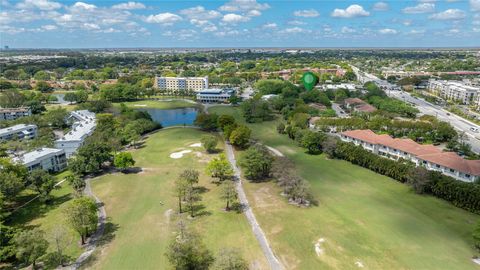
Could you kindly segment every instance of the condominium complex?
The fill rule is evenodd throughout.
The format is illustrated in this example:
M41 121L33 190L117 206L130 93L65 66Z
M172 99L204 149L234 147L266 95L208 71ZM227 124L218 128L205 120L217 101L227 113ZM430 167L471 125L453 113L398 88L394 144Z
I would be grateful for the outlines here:
M445 99L460 102L460 103L469 105L478 103L480 88L479 86L470 85L464 82L460 81L433 80L429 80L428 89L432 93Z
M444 152L438 148L432 145L421 145L410 139L395 139L386 134L378 135L370 130L353 130L340 133L341 140L359 145L371 152L384 157L396 160L403 159L411 161L417 166L422 166L429 170L438 171L446 175L465 182L473 182L480 179L480 160L468 160L464 159L453 152Z
M208 81L208 76L204 77L156 77L154 86L163 92L169 94L173 94L184 93L191 94L195 91L199 91L204 89L208 89L209 86Z
M196 100L203 103L227 103L232 96L233 94L234 96L235 90L231 89L218 89L210 88L212 89L207 89L201 90L196 92Z
M0 108L0 121L7 120L15 120L21 117L28 116L29 116L33 113L31 113L31 109L26 107L21 107L17 108Z
M14 158L13 160L24 165L31 171L36 169L40 169L51 172L56 172L61 171L66 168L67 164L67 160L64 149L46 148L42 148L31 152L26 153L22 157Z
M4 141L14 139L14 138L21 139L31 139L36 137L37 133L37 127L38 126L34 125L18 124L20 125L16 125L6 128L0 129L0 141Z
M75 121L72 126L71 130L61 138L55 141L55 147L64 150L67 157L69 157L76 152L76 151L84 142L86 138L92 134L96 126L96 120L95 113L91 112L87 110L81 110L77 111L71 111L70 117Z

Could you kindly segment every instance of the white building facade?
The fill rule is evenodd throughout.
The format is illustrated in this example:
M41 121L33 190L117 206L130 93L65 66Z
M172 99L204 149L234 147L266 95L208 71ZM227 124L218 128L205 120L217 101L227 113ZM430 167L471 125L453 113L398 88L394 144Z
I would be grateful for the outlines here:
M477 103L479 97L480 87L466 84L468 83L460 81L433 80L432 80L429 79L428 90L436 95L448 100L452 100L468 105Z
M178 94L183 93L188 94L192 94L196 91L205 90L203 89L208 89L209 85L208 80L208 76L204 77L155 77L155 81L154 86L164 93L169 94Z
M32 139L36 137L37 133L37 127L38 126L34 125L18 124L20 125L16 125L6 128L0 129L0 141L4 141L14 139Z
M218 89L210 88L212 89L207 89L201 90L196 92L196 100L203 103L225 103L229 102L230 97L231 97L235 94L235 90L231 89Z
M59 149L63 149L67 157L68 158L74 154L79 147L83 145L85 139L93 133L96 126L96 118L95 113L91 112L87 110L80 110L78 111L72 111L70 117L75 121L72 126L71 130L61 138L55 141L55 147Z
M15 120L21 117L29 116L33 113L31 113L31 109L26 107L21 107L19 108L0 108L0 121L7 120Z
M37 169L40 169L51 172L56 172L64 170L67 166L67 160L65 152L63 149L47 148L43 148L30 152L29 152L18 158L14 158L13 161L25 165L28 169L30 171Z

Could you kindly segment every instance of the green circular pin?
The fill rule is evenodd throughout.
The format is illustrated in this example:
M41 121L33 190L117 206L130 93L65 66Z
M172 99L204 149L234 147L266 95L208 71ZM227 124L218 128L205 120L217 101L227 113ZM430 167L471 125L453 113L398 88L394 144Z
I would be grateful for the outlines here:
M312 90L315 86L317 84L318 80L317 76L313 73L309 71L307 72L305 72L302 77L302 81L304 86L308 91Z

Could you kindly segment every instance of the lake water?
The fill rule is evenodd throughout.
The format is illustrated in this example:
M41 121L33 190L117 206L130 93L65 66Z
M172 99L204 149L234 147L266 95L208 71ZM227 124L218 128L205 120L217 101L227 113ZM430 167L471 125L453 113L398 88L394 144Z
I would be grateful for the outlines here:
M164 127L180 125L192 125L198 113L198 109L194 108L167 109L142 108L137 109L139 110L148 112L149 114L155 122L160 123Z

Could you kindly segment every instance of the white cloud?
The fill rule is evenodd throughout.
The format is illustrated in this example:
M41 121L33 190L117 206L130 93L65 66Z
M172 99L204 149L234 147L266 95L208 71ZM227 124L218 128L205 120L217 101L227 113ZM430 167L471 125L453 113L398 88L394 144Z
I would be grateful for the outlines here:
M231 1L226 3L219 8L222 11L232 12L237 11L259 10L265 10L271 7L267 3L261 4L263 3L259 3L255 0L233 0Z
M458 29L453 28L455 29L451 29L450 28L449 33L455 34L460 33L460 30Z
M197 6L190 8L181 10L179 13L185 16L190 19L196 19L207 20L221 17L223 15L219 12L214 10L207 10L202 6Z
M409 33L409 34L414 35L420 35L425 33L427 31L423 30L418 30L412 29Z
M0 33L4 33L13 35L15 34L22 33L26 31L26 29L22 27L14 27L6 25L0 25Z
M122 3L118 4L112 6L113 9L127 10L144 9L147 7L142 3L138 2L134 2L130 1L126 3Z
M429 17L430 19L443 20L458 20L463 19L466 17L466 13L462 10L458 9L449 9L442 12L437 13L430 16Z
M215 25L211 24L213 25L209 25L203 28L202 27L202 32L213 32L218 30L218 29Z
M306 18L314 17L318 17L319 15L318 11L317 11L313 9L309 9L307 10L299 10L294 12L294 16L301 17L308 17Z
M58 27L54 25L44 25L40 27L43 28L41 29L48 31L56 30Z
M380 29L379 32L381 34L396 34L398 33L397 30L389 28L383 28L385 29Z
M389 9L389 5L387 3L383 2L378 2L373 5L373 10L376 11L387 11Z
M333 17L349 18L356 17L368 16L371 14L367 11L365 11L363 7L359 5L355 4L351 5L345 9L335 9L331 14L332 18Z
M469 1L470 5L472 11L480 11L480 0L471 0Z
M261 15L262 13L260 11L256 10L250 10L247 14L247 16L252 17L256 17Z
M145 18L144 19L145 22L152 23L157 23L166 25L170 25L174 23L182 20L183 19L179 16L175 14L167 12L168 13L161 13L154 15L150 15Z
M408 19L405 20L401 23L405 26L411 26L413 22L412 20Z
M274 29L278 27L279 26L275 23L266 23L268 24L264 24L262 27L262 28L267 29Z
M435 8L435 4L431 3L421 3L417 5L412 7L407 7L402 10L404 14L405 13L410 14L414 14L429 13L434 12Z
M82 25L82 29L83 28L87 30L99 30L100 28L101 27L97 24L93 23L85 23Z
M352 33L356 32L355 29L347 27L348 26L345 26L341 28L341 33L348 34L348 33Z
M26 0L22 2L17 4L16 7L22 9L27 9L36 8L42 10L53 10L61 8L62 5L60 3L47 0Z
M287 24L292 25L300 26L301 25L305 25L306 23L302 21L296 20L291 20L293 21L288 21Z
M222 21L226 23L234 23L245 22L249 20L250 20L250 18L246 16L239 15L237 14L230 13L223 16Z
M309 33L312 31L310 30L305 29L298 27L290 27L292 28L287 28L283 30L279 31L279 33L284 34L290 34L305 33Z
M76 2L72 7L73 9L77 9L92 10L97 8L96 6L92 4L88 4L83 2Z

